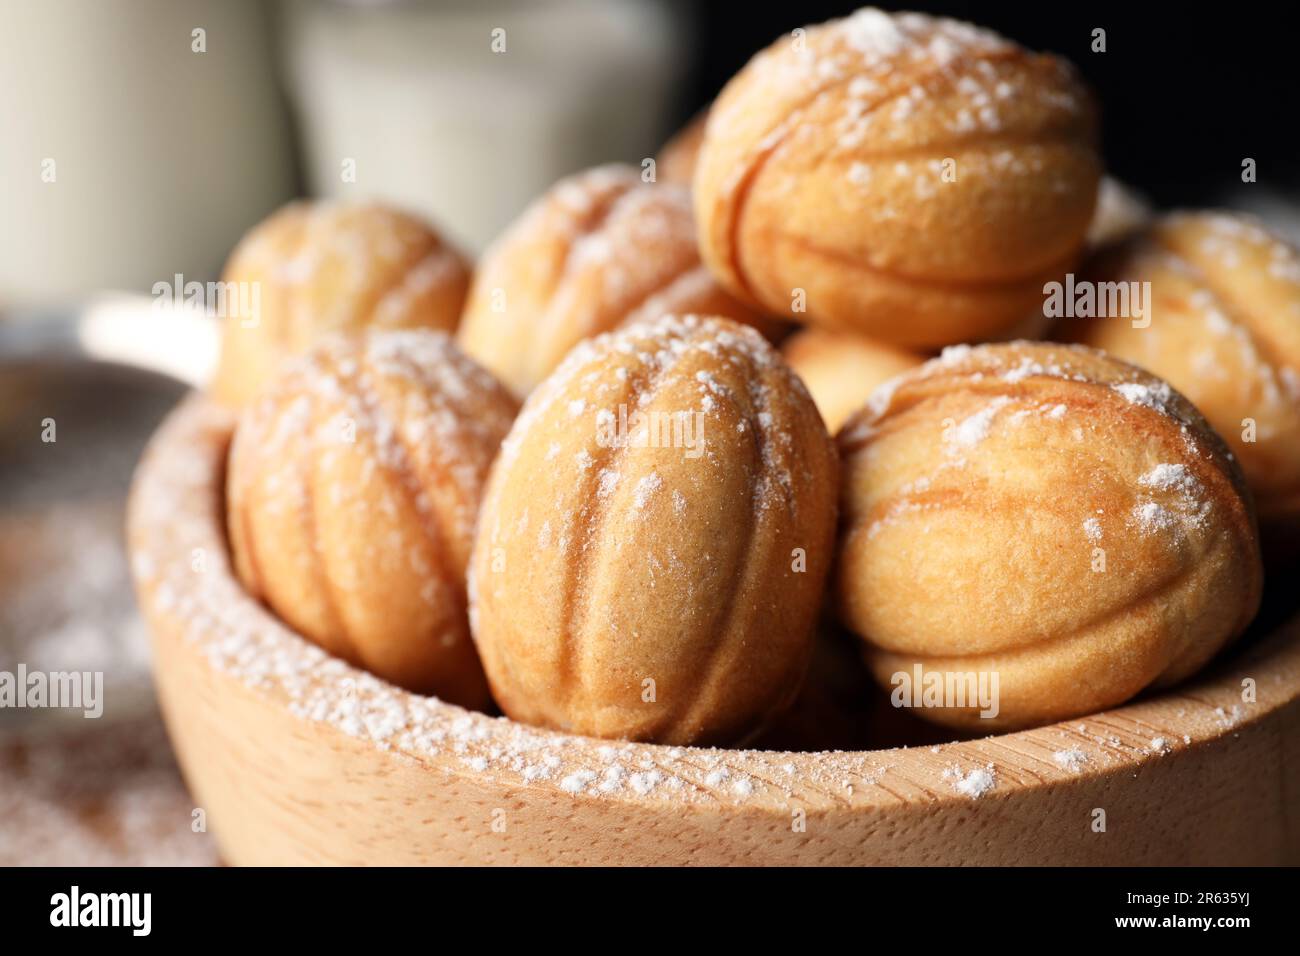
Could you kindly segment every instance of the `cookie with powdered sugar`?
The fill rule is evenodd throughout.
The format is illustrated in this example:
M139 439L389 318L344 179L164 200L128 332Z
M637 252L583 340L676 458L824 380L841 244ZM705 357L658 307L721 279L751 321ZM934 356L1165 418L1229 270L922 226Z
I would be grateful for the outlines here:
M488 706L487 688L468 632L464 579L480 499L489 469L517 409L507 390L459 350L445 333L426 330L373 331L357 336L330 336L290 363L240 419L231 447L227 483L228 526L234 567L243 587L307 639L390 682L470 707Z
M1167 379L1196 405L1237 456L1255 497L1265 544L1282 559L1300 549L1300 251L1247 216L1227 213L1191 212L1167 215L1127 241L1102 250L1086 268L1085 279L1094 289L1117 288L1127 294L1129 309L1108 308L1110 315L1076 315L1056 330L1060 337L1101 348Z
M218 399L234 407L248 404L285 359L306 351L323 335L360 332L366 329L428 328L454 332L470 285L470 264L430 226L410 214L380 204L301 200L283 207L249 232L234 249L222 277L227 299L243 304L239 314L223 314L221 355L212 390Z
M595 736L678 744L739 742L753 736L794 698L804 677L833 546L837 465L832 443L804 386L757 331L724 319L666 316L584 342L531 394L504 445L485 496L471 568L470 595L473 633L498 704L515 720Z
M756 55L726 87L711 108L692 190L703 258L726 289L779 315L836 330L857 331L903 347L932 347L999 336L1038 308L1043 284L1070 268L1084 246L1101 172L1092 99L1072 69L1059 58L1031 53L996 34L953 20L864 9L849 17L795 31Z
M842 621L862 639L866 660L882 685L894 687L897 674L934 673L946 686L953 677L997 677L999 704L994 715L972 706L921 707L920 717L975 729L1016 728L1095 712L1122 702L1145 688L1180 681L1201 667L1250 623L1260 602L1262 573L1254 512L1239 466L1194 406L1163 381L1093 349L1020 342L947 349L943 355L883 386L837 436L843 465L840 542L834 588Z
M529 207L485 253L474 281L458 337L461 346L522 398L547 376L577 342L631 322L672 312L717 314L774 331L781 324L764 318L723 291L700 262L688 190L668 182L646 183L632 167L608 164L563 179Z

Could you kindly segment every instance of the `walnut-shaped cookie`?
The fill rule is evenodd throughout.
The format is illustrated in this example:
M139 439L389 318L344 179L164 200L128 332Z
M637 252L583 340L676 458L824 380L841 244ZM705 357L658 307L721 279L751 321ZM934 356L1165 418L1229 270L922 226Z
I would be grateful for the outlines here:
M1070 269L1084 245L1101 172L1092 99L1071 68L1059 58L1030 53L996 34L951 20L863 9L847 18L795 31L756 55L724 89L710 110L693 186L702 257L727 290L775 314L831 329L855 331L900 346L921 348L997 337L1040 307L1042 284Z
M688 192L678 184L643 182L638 171L626 166L602 166L562 180L529 208L482 256L457 339L463 348L522 397L540 382L579 341L628 323L671 313L716 314L772 329L783 324L763 318L725 293L700 262Z
M1085 278L1094 284L1115 283L1135 294L1149 288L1149 300L1127 314L1074 318L1059 329L1059 337L1097 347L1160 375L1189 398L1223 437L1238 458L1255 498L1267 550L1283 556L1300 551L1300 255L1296 248L1247 217L1223 213L1179 213L1162 218L1131 239L1103 250L1090 263Z
M470 573L471 619L475 638L497 703L516 720L595 736L680 744L741 742L757 734L795 698L804 676L833 547L838 466L832 443L805 388L757 331L724 319L668 316L581 343L528 399L503 448L485 496Z
M249 306L245 313L224 315L221 354L212 392L224 403L239 406L247 403L286 357L303 352L323 334L357 332L370 328L430 328L454 332L470 282L470 268L464 258L427 225L413 216L376 203L299 202L283 207L249 232L234 250L224 272L222 281Z
M373 331L350 336L329 336L287 365L241 417L231 448L227 484L228 525L236 572L244 586L298 632L328 651L401 686L470 707L488 704L487 686L468 630L465 577L475 522L488 471L517 409L508 391L462 353L445 333L425 330Z
M1196 408L1162 380L1090 348L1012 343L955 348L876 391L867 407L848 421L837 438L843 462L840 546L834 583L841 619L862 638L866 659L880 683L914 706L922 689L952 693L917 710L919 716L973 730L1014 728L1087 714L1121 703L1145 688L1175 683L1194 673L1249 624L1260 602L1262 569L1253 511L1239 467Z

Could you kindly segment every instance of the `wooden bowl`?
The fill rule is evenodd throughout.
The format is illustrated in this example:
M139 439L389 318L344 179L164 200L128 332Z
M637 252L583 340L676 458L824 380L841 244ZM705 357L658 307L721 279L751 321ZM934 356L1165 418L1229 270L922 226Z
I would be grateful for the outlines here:
M156 679L167 724L186 776L228 862L242 864L1250 864L1300 862L1300 617L1229 655L1210 672L1168 693L1082 719L1028 731L927 747L820 753L678 748L593 740L533 728L407 693L329 656L296 635L242 591L229 566L222 513L224 461L233 423L230 413L198 395L185 400L158 432L136 475L129 512L129 540L139 597L153 634ZM1255 682L1255 702L1243 700L1244 679Z

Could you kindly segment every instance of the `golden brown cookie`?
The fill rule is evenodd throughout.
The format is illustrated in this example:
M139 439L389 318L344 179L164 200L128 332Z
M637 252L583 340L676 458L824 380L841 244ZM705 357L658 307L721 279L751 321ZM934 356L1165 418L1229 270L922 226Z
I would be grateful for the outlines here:
M925 356L893 347L853 333L830 332L819 329L806 329L786 339L781 348L784 358L802 379L813 397L829 431L834 434L849 416L858 410L877 387L892 378L923 363Z
M1090 96L1069 66L1059 58L1031 53L990 32L950 20L864 9L845 19L796 31L761 52L727 85L711 109L693 189L702 256L724 287L776 314L835 330L850 330L905 347L929 347L996 336L1038 308L1044 282L1067 271L1084 244L1101 171L1095 143L1096 123Z
M478 506L488 470L517 408L506 389L459 351L445 333L427 330L371 331L354 337L330 336L290 363L241 417L231 449L228 478L229 529L236 571L244 586L297 631L326 650L399 685L470 707L487 706L487 688L468 630L464 579Z
M541 381L577 342L631 321L685 311L718 314L753 324L766 321L722 291L700 263L688 192L670 183L645 183L637 171L625 166L604 166L564 179L527 210L485 253L474 282L458 337L462 347L522 397Z
M1176 683L1196 671L1248 625L1259 604L1262 574L1254 516L1239 468L1200 414L1164 381L1091 349L1032 343L953 348L874 394L869 405L846 423L838 438L843 464L840 547L834 583L842 620L864 640L866 659L879 682L911 706L934 679L952 690L944 706L921 706L919 715L935 721L987 731L1044 723L1113 707L1147 687ZM993 708L968 706L980 681L997 692Z
M421 220L378 204L348 204L319 201L290 203L254 228L233 251L222 278L228 289L255 291L256 313L223 316L222 352L212 391L222 401L236 406L247 403L285 357L307 350L322 334L356 332L370 327L455 329L469 285L470 272L468 263Z
M837 467L833 445L805 388L756 331L724 319L669 316L582 342L529 398L503 447L485 498L470 573L471 625L495 699L513 719L583 734L680 744L737 742L755 735L795 698L804 676L833 545Z
M1189 213L1166 216L1128 243L1107 249L1090 263L1085 279L1094 283L1137 283L1127 287L1137 292L1148 281L1151 301L1144 303L1143 316L1076 317L1062 326L1060 337L1096 346L1165 378L1195 404L1236 454L1254 494L1264 540L1282 550L1294 550L1300 540L1300 252L1247 217L1215 213Z

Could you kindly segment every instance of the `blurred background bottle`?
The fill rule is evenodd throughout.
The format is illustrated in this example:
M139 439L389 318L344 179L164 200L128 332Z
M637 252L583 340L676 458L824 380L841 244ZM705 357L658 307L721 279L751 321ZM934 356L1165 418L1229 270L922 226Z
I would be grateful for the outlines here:
M201 281L214 278L239 235L296 193L343 198L380 197L430 217L470 251L476 251L557 178L596 162L648 157L671 128L673 101L689 59L689 22L678 5L662 0L227 0L41 0L0 0L0 306L64 303L107 288L143 291L177 273Z
M378 196L427 215L471 251L479 251L533 199L562 176L598 162L632 161L652 155L671 122L672 101L689 58L688 24L673 5L643 0L445 0L435 3L290 1L285 7L283 39L288 83L299 119L308 187L312 194L337 197Z
M250 224L295 193L296 186L288 115L277 89L267 6L255 0L134 0L114 2L0 0L0 289L0 305L63 303L101 289L145 289L177 272L200 279L215 273L232 245Z

